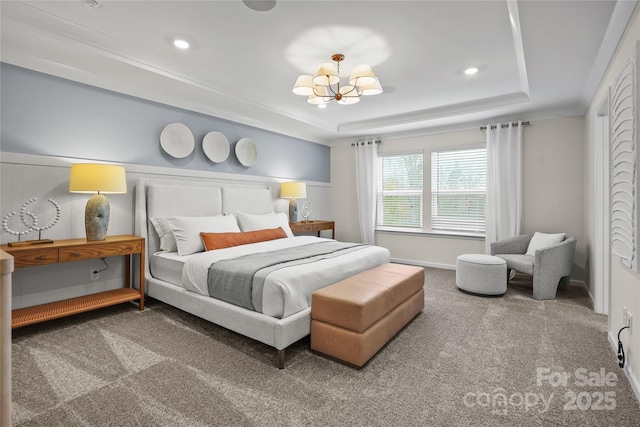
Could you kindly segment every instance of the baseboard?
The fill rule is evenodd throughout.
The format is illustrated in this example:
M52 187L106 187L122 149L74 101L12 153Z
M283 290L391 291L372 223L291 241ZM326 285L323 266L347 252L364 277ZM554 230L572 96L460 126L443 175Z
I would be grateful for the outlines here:
M391 258L391 262L396 263L412 265L435 268L451 270L456 270L456 265L438 263L428 262L415 260L396 258ZM581 280L570 280L570 283L573 285L581 286L587 289L587 291L593 303L593 298L585 282Z
M629 381L638 401L640 402L640 382L629 365L627 365L624 369L626 375Z
M591 301L591 307L593 311L595 306L594 298L589 288L584 280L571 280L570 278L570 284L580 286L584 288L589 296L589 297Z
M391 258L391 262L396 263L402 264L413 265L424 267L438 268L440 269L455 270L455 265L444 264L427 262L405 259Z
M622 369L629 382L634 393L638 401L640 402L640 382L632 369L629 364L625 364L627 365ZM613 354L617 359L617 338L610 332L607 334L608 338L613 350Z
M589 291L589 289L586 284L583 280L574 280L570 279L570 283L574 285L582 286L582 287L586 288L587 291L592 300L594 299Z
M594 309L595 312L595 300L594 296L591 291L591 289L587 286L586 282L582 281L583 284L586 289L592 303L592 306ZM599 313L602 314L608 314L606 313Z

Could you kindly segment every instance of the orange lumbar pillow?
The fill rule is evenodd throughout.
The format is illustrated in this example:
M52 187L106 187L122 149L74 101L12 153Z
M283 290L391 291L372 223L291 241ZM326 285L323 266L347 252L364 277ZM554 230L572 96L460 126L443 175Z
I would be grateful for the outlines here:
M253 231L243 232L210 233L204 232L200 233L206 251L254 243L282 238L286 238L287 236L284 230L280 227L272 229L266 229Z

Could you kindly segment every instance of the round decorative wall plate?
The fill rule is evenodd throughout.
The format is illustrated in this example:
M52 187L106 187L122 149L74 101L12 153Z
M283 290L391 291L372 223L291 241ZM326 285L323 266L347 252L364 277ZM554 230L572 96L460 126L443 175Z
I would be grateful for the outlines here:
M193 134L187 126L181 123L174 123L166 126L163 130L160 137L160 143L162 148L166 153L175 158L183 158L192 153L195 147L195 142Z
M235 150L236 156L240 162L244 166L251 166L256 162L258 153L257 152L257 148L253 140L246 138L242 138L236 143Z
M203 150L205 154L212 162L219 163L224 162L228 158L230 151L230 146L226 137L220 132L210 132L205 135L202 144Z

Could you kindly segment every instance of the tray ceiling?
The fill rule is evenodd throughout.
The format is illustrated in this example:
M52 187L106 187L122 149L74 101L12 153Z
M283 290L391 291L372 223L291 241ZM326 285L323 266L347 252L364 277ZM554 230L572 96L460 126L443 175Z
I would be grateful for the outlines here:
M1 61L69 79L324 144L367 135L376 136L441 131L462 126L473 126L497 120L532 119L583 114L637 2L627 1L277 1L270 11L256 11L241 1L99 1L100 7L89 7L90 1L1 1ZM313 74L318 63L329 62L333 53L345 54L341 69L346 75L355 64L368 63L373 67L385 91L380 96L364 97L357 105L331 105L322 110L290 91L299 74ZM190 50L177 50L171 43L176 36L190 41ZM481 70L471 78L462 72L473 65Z

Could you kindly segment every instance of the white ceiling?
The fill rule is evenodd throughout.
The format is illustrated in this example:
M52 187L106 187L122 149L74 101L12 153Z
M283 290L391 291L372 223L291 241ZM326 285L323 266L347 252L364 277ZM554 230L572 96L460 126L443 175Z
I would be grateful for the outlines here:
M440 131L506 120L527 120L583 114L637 2L628 0L514 1L344 1L278 0L270 11L255 11L240 1L132 1L98 0L101 8L88 7L89 0L1 2L1 61L31 69L324 144L361 136L387 136ZM384 88L384 94L362 98L358 105L331 104L323 111L290 91L299 74L313 74L318 63L329 62L333 53L345 54L342 70L346 76L356 63L370 63ZM192 47L184 52L173 47L172 40L178 36L187 39ZM462 71L472 65L481 71L470 78Z

